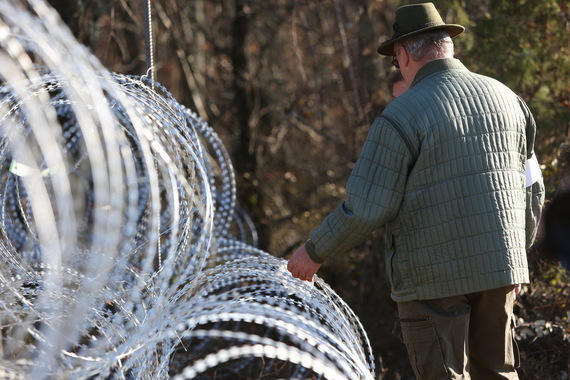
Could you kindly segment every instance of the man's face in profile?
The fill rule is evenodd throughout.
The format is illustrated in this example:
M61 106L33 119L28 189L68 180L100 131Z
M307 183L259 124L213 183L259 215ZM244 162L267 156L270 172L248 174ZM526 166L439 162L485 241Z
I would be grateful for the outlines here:
M408 85L404 80L401 80L394 83L393 86L392 90L392 94L391 94L393 98L396 98L402 94L407 90L409 86Z

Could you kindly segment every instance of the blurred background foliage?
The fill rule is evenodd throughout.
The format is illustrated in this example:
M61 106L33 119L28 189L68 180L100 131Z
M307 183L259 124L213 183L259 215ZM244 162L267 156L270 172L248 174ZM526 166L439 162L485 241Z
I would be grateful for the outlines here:
M307 237L309 232L343 199L345 183L372 121L379 115L390 100L387 79L393 70L388 59L376 55L377 44L389 38L395 8L411 1L367 0L192 0L152 0L152 18L156 80L166 86L179 102L194 110L219 133L232 157L238 181L238 201L253 219L260 235L260 248L285 259ZM567 0L480 0L443 0L434 2L447 22L466 25L467 31L455 39L456 55L469 69L498 79L526 99L538 124L536 152L543 169L549 200L569 186L570 102L570 6ZM570 346L568 273L542 249L540 240L529 252L533 281L525 288L516 305L522 361L521 379L567 379ZM412 378L403 345L390 333L397 316L384 271L382 230L360 247L327 263L319 273L357 313L368 333L378 361L378 376L385 379ZM78 40L88 46L107 68L118 73L142 75L147 72L145 43L144 0L49 0Z

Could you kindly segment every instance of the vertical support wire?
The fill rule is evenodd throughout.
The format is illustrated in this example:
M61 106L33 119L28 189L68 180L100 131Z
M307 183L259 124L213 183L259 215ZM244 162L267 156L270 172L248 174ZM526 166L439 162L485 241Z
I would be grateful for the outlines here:
M146 63L147 69L146 76L150 78L151 85L154 89L155 72L154 59L153 41L152 18L151 0L142 0L144 4L145 26L145 33Z
M145 76L150 79L150 86L152 90L154 90L155 74L153 40L152 15L151 0L142 0L144 5L145 25L145 38L146 62L147 70ZM162 256L161 233L160 234L161 224L160 211L157 214L157 230L158 234L157 245L157 252L159 267L162 267ZM158 172L157 160L155 158L155 169Z

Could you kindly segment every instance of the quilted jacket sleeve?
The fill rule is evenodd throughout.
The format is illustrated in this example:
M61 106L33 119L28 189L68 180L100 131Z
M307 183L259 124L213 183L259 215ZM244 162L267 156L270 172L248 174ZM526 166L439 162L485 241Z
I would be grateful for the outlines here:
M530 248L534 242L537 232L540 219L542 213L545 196L545 190L542 178L527 188L526 193L527 204L526 215L526 234L527 238L526 242L527 248Z
M380 116L372 125L359 157L347 183L347 198L333 212L328 215L320 226L311 233L310 239L305 245L310 257L317 262L323 262L330 256L345 252L365 240L374 230L390 221L397 215L405 190L407 175L413 159L409 149L402 137L402 132L397 130L393 124Z
M532 175L532 179L527 183L526 192L526 243L527 249L531 247L536 237L540 220L542 214L545 197L545 188L543 179L539 167L534 169L540 172L536 175ZM518 98L526 118L527 124L527 165L536 165L538 164L534 156L534 145L536 130L536 123L528 107L521 98ZM528 173L534 170L527 167L527 179Z

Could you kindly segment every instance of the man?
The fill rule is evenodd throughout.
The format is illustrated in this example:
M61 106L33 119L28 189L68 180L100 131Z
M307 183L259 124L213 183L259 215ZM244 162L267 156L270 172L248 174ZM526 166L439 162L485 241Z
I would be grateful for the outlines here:
M404 79L400 70L398 68L392 75L389 80L389 84L391 95L394 99L401 95L407 90L409 86Z
M546 253L547 257L560 261L563 267L570 271L570 191L559 191L546 208L544 213L542 225L543 226L542 243L542 252Z
M327 258L345 252L366 239L378 227L386 225L386 266L392 289L391 296L397 302L402 339L408 350L410 362L418 379L517 379L518 354L513 332L513 303L516 285L529 282L526 250L533 242L544 198L542 176L536 175L526 184L525 173L532 164L535 175L538 166L532 158L536 126L533 118L524 102L500 82L468 71L460 61L453 58L453 38L464 31L464 26L444 23L432 3L402 6L396 10L393 37L379 46L377 53L392 57L410 88L390 103L372 125L359 158L347 182L347 198L312 232L309 240L293 254L287 266L294 277L309 281Z

